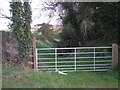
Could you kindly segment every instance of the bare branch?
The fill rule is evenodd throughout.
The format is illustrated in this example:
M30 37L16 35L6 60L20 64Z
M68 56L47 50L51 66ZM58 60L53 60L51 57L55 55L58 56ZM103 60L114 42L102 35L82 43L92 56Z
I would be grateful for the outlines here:
M3 18L10 19L12 18L2 13L2 11L5 12L3 9L0 9L0 18Z
M0 13L1 16L0 17L1 18L11 19L11 17L9 17Z

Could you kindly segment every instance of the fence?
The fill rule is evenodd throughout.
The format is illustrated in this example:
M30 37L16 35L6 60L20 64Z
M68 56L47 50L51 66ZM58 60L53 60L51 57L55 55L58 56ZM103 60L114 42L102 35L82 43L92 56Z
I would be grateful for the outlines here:
M50 71L56 71L56 69L57 69L64 72L82 71L103 71L110 70L112 67L112 47L78 47L74 48L36 48L36 63L35 61L36 68L37 70Z

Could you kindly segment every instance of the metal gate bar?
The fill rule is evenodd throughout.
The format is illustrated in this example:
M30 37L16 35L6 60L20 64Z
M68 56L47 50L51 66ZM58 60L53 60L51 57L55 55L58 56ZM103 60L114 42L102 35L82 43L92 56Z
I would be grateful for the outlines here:
M49 70L56 71L56 69L63 70L63 72L78 71L103 71L110 70L112 65L112 47L78 47L74 48L36 48L36 64L37 70L46 70L51 71ZM61 52L58 50L71 50L71 52ZM102 56L99 54L102 54L106 56ZM52 55L53 55L53 57L49 56ZM84 56L84 55L88 55L89 56ZM42 52L45 51L47 52ZM51 51L53 52L48 52ZM61 55L63 56L60 56ZM65 55L67 56L64 56ZM74 56L71 56L72 55ZM61 68L62 67L64 68Z

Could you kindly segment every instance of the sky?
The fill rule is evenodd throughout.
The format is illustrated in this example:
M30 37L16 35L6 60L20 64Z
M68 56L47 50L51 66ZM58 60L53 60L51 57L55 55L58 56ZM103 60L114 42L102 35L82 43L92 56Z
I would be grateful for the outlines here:
M54 17L50 18L49 18L48 14L49 16L50 11L46 10L42 10L43 6L42 4L44 4L44 1L40 0L32 0L31 6L32 12L32 20L31 27L32 27L37 24L46 23L48 23L54 25L58 25L59 24L57 19L59 18L59 17L56 13ZM0 10L2 10L1 13L4 14L8 16L10 16L9 8L10 10L9 1L11 0L0 0ZM11 23L10 20L9 20L5 18L0 18L0 30L4 30L8 29L8 25Z
M32 20L31 27L32 27L37 24L46 23L50 22L48 23L54 25L59 25L62 23L58 23L58 21L59 17L56 13L54 17L50 18L49 18L48 14L49 16L50 11L46 10L46 11L41 10L43 7L44 1L57 1L55 0L29 0L33 2L31 3L32 13ZM0 11L2 8L2 14L4 14L8 16L10 16L10 14L9 9L10 9L9 5L9 1L12 1L10 0L0 0ZM0 18L0 30L6 30L7 29L9 24L10 24L10 20L4 18ZM91 2L92 1L97 2L101 1L102 2L110 2L110 1L114 2L118 2L120 0L84 0L84 3L85 2L89 2L87 1ZM72 1L81 1L79 0L57 0L60 1L66 1L64 2L69 1L69 2ZM83 2L83 0L81 0L82 2Z
M1 11L2 15L3 14L10 16L9 9L10 9L9 4L10 3L6 0L0 0L0 10L3 9L4 11L5 12ZM4 18L0 18L0 30L6 29L8 24L9 24L10 20Z

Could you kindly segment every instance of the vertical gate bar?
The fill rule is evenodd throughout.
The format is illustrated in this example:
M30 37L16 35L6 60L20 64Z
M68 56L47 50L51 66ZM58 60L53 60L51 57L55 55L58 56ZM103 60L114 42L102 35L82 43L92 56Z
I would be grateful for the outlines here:
M55 70L57 70L57 49L55 49Z
M36 70L38 70L38 50L36 48Z
M74 54L75 66L75 72L76 70L76 47L74 50L75 54L74 52L75 56Z
M95 69L95 47L94 49L94 71Z

